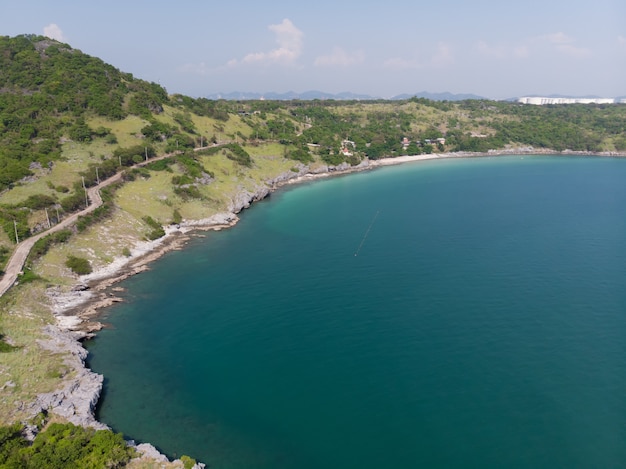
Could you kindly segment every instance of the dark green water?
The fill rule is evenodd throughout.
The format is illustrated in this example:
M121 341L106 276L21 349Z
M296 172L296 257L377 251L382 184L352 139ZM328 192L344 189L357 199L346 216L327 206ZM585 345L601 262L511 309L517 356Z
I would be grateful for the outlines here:
M99 418L131 438L151 442L171 456L190 454L214 468L331 468L502 467L625 467L626 458L626 160L587 158L514 157L424 162L326 180L281 191L245 212L236 228L193 241L183 252L170 253L154 264L152 270L124 282L127 302L109 310L106 319L113 326L89 344L91 368L107 376Z

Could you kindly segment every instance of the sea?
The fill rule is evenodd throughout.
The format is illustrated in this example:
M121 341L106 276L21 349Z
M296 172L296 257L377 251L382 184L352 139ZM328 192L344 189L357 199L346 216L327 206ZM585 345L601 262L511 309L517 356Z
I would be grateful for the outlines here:
M91 369L106 376L97 418L136 442L150 442L171 458L189 455L213 469L548 468L626 468L626 158L526 156L426 160L282 188L242 213L240 222L232 229L198 234L182 251L170 252L151 265L151 270L122 282L124 302L103 312L108 327L87 344Z

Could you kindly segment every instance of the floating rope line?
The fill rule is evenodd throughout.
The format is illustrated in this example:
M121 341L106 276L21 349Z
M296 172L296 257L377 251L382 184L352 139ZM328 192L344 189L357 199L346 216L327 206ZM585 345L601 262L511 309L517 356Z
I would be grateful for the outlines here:
M380 211L381 210L377 211L366 231L363 237L359 246L354 254L355 258L359 253L365 241L368 236L370 231L374 224L380 212Z

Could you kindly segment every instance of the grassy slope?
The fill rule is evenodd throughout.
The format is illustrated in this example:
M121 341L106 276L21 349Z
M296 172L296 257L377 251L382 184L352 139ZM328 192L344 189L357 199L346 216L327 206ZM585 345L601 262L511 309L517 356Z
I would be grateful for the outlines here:
M52 319L45 296L45 285L38 282L29 285L25 288L14 288L0 299L0 309L3 313L0 317L0 328L5 336L9 338L12 344L17 347L14 351L0 354L0 426L22 420L27 416L21 408L21 403L32 401L37 394L51 391L58 388L67 371L60 356L44 351L37 345L37 340L43 338L41 326L50 323Z

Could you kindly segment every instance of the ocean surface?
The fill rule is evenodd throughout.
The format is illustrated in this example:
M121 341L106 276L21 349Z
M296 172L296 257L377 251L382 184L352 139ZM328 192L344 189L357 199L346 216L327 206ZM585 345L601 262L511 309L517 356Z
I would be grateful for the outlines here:
M626 466L626 159L519 156L421 162L329 179L283 189L243 213L237 227L196 237L183 251L169 253L151 266L152 270L123 282L125 302L107 310L104 319L112 326L88 344L90 367L105 375L105 389L97 417L129 438L152 443L172 458L188 453L213 469L362 469L434 467L519 468L614 468Z

